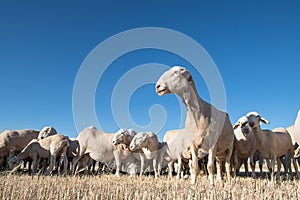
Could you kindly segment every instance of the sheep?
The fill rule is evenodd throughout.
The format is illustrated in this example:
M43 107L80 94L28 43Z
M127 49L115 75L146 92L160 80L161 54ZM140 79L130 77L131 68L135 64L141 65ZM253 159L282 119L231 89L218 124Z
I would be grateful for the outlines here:
M277 169L276 178L278 179L280 175L280 166L281 168L280 156L282 156L288 152L292 159L295 170L298 178L298 168L294 158L294 149L290 135L284 132L274 132L270 130L262 130L260 126L260 122L267 124L269 124L269 121L262 117L256 112L250 112L245 116L247 116L249 125L254 133L257 143L257 147L261 154L263 158L267 159L271 159L271 168L273 173L275 166L275 161L277 161ZM274 175L272 173L271 179L274 183ZM291 168L290 171L291 174Z
M121 165L122 160L128 159L127 160L127 161L132 162L135 160L140 158L139 154L142 153L144 153L140 150L131 151L129 152L128 150L131 142L134 137L137 133L132 129L128 129L127 131L119 132L117 132L114 136L112 140L112 142L116 147L117 145L119 150L118 153L115 153L115 160L117 168L116 171L116 175L119 175L119 173ZM132 170L129 170L130 175L131 175L135 174L135 170L137 170L132 168ZM132 157L133 158L128 158L128 157Z
M195 84L191 74L186 68L179 66L174 66L162 74L156 84L156 93L160 96L168 94L176 94L180 97L187 108L186 122L184 129L180 130L181 134L186 136L177 139L185 149L189 147L192 155L191 172L191 183L192 185L196 184L197 177L199 168L198 164L199 154L199 150L204 157L208 153L208 163L209 181L211 186L214 186L214 161L217 160L217 179L222 180L222 166L225 161L226 172L228 181L231 179L230 168L230 161L233 149L234 141L234 133L232 125L230 121L228 113L219 110L212 105L205 101L198 95Z
M255 173L255 169L254 154L255 153L257 148L256 146L256 142L255 137L251 129L248 125L248 120L246 116L242 116L233 127L234 129L235 138L234 145L233 153L234 169L234 177L238 168L238 163L241 159L247 161L250 156L250 163L252 171L252 177L256 177ZM247 163L243 163L245 164L245 171L247 174Z
M131 151L135 151L140 149L144 152L140 154L141 166L140 175L142 175L144 171L145 161L145 159L152 160L153 164L153 168L155 175L155 177L158 177L160 170L160 164L162 163L158 163L159 159L158 154L159 147L160 145L156 134L152 132L138 132L133 138L131 142L129 147Z
M10 159L14 156L16 152L21 152L32 139L36 139L38 137L39 131L35 130L32 130L26 129L24 130L7 130L3 131L0 135L0 157L1 163L0 165L5 166L6 166L6 163L4 163L5 160L9 160Z
M62 174L66 173L68 163L67 160L67 149L69 144L68 139L69 138L65 136L60 134L56 134L40 140L34 139L16 156L12 157L9 161L9 166L11 170L14 167L16 163L20 163L20 161L25 159L30 156L33 160L32 174L35 174L41 158L45 158L50 160L50 166L49 164L47 171L43 174L48 176L53 169L55 164L56 158L56 157L60 156L64 164L64 166Z
M78 134L77 140L79 143L79 149L78 153L74 159L73 158L72 174L75 174L76 166L81 157L87 154L94 160L100 162L111 162L117 156L121 156L125 158L130 155L131 152L130 152L128 148L124 148L124 146L120 145L115 145L111 142L115 134L109 133L99 130L92 126L86 128ZM127 130L123 129L120 129L117 133L125 132ZM118 169L120 169L119 163L116 163ZM116 173L118 176L118 171L117 169Z
M178 143L178 137L182 137L182 134L180 134L180 130L168 130L165 134L163 140L164 147L162 148L161 153L161 159L160 163L162 163L164 159L165 160L167 161L168 165L168 174L170 178L172 175L172 170L174 165L175 171L177 173L176 178L180 178L183 166L183 159L184 161L188 160L183 157L183 153L185 149L181 148L181 147Z

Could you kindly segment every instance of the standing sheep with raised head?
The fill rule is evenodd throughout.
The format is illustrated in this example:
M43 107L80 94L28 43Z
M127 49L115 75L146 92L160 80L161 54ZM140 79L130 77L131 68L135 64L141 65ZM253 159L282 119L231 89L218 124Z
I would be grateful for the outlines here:
M280 170L281 164L280 157L284 155L288 152L292 159L295 170L298 178L298 168L294 158L294 147L292 143L292 140L289 134L281 132L274 132L270 130L262 130L260 126L260 122L267 124L269 124L268 120L262 117L256 112L250 112L245 116L247 116L249 125L251 127L256 139L257 143L257 147L261 154L264 159L271 159L271 168L273 173L275 166L275 161L277 161L277 170L276 177L279 178L280 174ZM274 181L274 175L271 176L272 181Z
M196 182L199 169L198 163L199 155L199 149L202 155L208 154L208 162L207 166L209 175L210 186L214 186L214 161L217 160L217 179L222 180L222 168L224 161L225 163L227 178L230 182L231 177L230 170L230 161L233 149L234 139L234 133L233 128L227 113L219 110L201 98L197 93L196 86L191 74L186 68L179 66L174 66L163 74L156 83L156 93L161 96L167 94L176 94L180 97L187 108L187 114L185 126L180 132L186 137L182 138L178 138L185 149L189 147L192 156L191 169L191 184L195 184Z

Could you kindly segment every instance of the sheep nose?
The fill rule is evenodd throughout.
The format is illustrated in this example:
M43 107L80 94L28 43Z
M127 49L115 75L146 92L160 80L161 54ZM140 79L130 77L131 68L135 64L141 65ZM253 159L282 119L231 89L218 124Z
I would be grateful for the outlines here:
M254 126L254 122L249 122L250 127L253 127Z
M160 88L160 86L162 85L158 84L156 85L156 89Z

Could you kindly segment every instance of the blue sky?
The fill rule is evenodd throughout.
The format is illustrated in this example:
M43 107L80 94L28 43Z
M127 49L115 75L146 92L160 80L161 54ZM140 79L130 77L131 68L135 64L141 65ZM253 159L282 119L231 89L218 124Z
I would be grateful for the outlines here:
M296 1L189 1L184 3L172 1L153 1L149 2L135 1L43 1L28 1L1 1L0 6L0 92L1 106L0 129L40 129L46 125L52 125L61 133L74 137L78 134L74 123L72 111L72 94L77 72L87 55L98 45L111 36L130 29L145 27L163 27L183 33L195 40L204 47L216 64L223 78L227 99L227 110L233 124L241 116L252 110L256 110L272 123L266 127L288 126L294 122L299 106L300 67L300 4ZM114 87L123 74L136 66L148 63L159 63L169 66L177 64L187 67L193 74L199 93L205 100L210 101L208 90L202 78L187 61L171 53L153 49L145 49L131 52L118 58L107 69L99 82L95 96L95 111L103 129L109 132L115 132L118 128L111 111L111 96ZM151 122L148 111L152 104L160 104L165 107L168 114L165 125L159 134L161 139L165 130L179 128L180 109L176 97L172 95L160 97L155 94L154 84L146 84L134 92L130 99L129 110L135 123L144 126Z

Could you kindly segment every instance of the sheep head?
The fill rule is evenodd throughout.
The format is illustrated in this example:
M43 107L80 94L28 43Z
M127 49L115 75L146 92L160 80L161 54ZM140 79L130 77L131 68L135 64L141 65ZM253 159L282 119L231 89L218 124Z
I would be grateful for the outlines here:
M241 128L241 131L245 137L248 137L251 131L252 131L248 124L248 118L245 116L240 117L239 119L233 127L234 129Z
M50 126L47 126L43 128L40 132L38 136L38 138L39 140L47 137L53 135L57 134L57 133L56 129Z
M260 122L262 122L266 124L269 124L269 121L259 115L259 113L255 112L250 112L245 116L247 117L249 126L253 129L260 129Z
M9 168L10 170L14 168L16 167L14 166L17 166L20 162L20 158L17 156L13 156L8 162Z
M148 144L148 140L149 138L147 134L143 133L139 133L135 136L134 136L130 144L130 150L133 151L144 148L146 148Z
M190 90L190 83L194 84L192 77L188 70L186 68L178 66L175 66L170 69L164 73L163 73L159 79L156 84L156 93L160 96L162 96L166 94L170 94L172 93L181 95L184 90Z
M126 142L126 138L128 134L127 130L125 129L120 129L114 136L112 140L112 142L114 145L123 144Z

